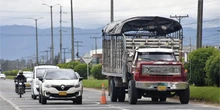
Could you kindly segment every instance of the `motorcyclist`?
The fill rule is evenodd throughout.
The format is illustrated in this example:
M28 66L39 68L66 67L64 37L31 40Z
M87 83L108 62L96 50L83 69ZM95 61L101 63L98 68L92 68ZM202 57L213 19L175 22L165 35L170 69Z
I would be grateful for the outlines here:
M21 82L22 83L24 88L24 93L25 91L25 86L24 82L26 82L26 78L23 74L23 71L21 70L19 70L19 74L16 76L14 80L16 89L16 94L18 91L17 92L18 88L18 83ZM17 83L16 84L16 82L17 82Z

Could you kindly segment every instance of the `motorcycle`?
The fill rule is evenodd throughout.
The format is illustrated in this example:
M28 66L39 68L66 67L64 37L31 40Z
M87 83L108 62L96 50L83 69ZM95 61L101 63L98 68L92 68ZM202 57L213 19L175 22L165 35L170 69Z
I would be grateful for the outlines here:
M26 92L24 92L25 90L23 85L25 84L21 82L16 82L17 85L18 83L17 87L18 85L17 89L17 93L20 97L21 99L22 95Z

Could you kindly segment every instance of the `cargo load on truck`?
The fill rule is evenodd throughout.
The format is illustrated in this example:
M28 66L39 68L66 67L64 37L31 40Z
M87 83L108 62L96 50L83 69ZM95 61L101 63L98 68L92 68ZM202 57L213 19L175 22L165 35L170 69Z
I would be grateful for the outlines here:
M103 57L102 55L103 61L102 74L107 75L109 83L109 94L112 101L125 101L125 94L128 93L128 100L130 104L136 104L138 99L142 97L151 97L153 101L166 101L166 97L172 97L176 95L180 96L180 102L184 104L188 103L189 97L189 88L188 84L186 80L186 73L184 72L184 68L181 62L182 54L182 41L183 37L182 32L182 26L177 21L167 18L156 16L138 16L140 17L135 17L113 22L104 27L102 31Z

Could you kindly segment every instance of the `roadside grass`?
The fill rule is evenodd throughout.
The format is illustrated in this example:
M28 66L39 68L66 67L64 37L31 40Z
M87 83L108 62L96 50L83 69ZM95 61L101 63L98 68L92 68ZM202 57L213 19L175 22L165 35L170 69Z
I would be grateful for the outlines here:
M102 88L102 83L104 83L106 89L107 87L108 89L108 80L99 80L91 79L89 80L83 80L83 87L91 88L100 89Z
M15 76L6 76L6 79L14 79Z
M205 86L207 87L202 87L190 86L190 99L193 100L206 101L214 103L216 103L220 104L220 88L218 87L211 87Z
M218 87L202 87L190 86L190 100L206 101L212 103L216 103L220 104L220 88ZM101 89L102 87L102 83L106 84L105 85L105 88L108 88L108 80L99 80L92 79L88 80L83 80L83 86L88 88L92 88Z

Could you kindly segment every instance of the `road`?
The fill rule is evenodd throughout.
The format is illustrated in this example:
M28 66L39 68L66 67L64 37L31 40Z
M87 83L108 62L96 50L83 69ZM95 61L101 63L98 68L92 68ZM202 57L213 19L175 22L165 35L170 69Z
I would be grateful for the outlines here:
M14 92L14 82L11 80L0 80L0 110L52 110L75 110L73 109L80 110L104 110L102 109L109 110L147 110L145 109L152 110L203 110L219 110L219 108L217 107L199 104L192 104L184 105L179 103L179 101L173 100L169 100L166 102L151 102L150 99L146 98L142 99L135 105L129 105L126 98L126 102L110 102L109 97L107 97L107 104L103 105L99 104L101 93L101 91L92 89L88 89L84 88L83 100L83 104L81 105L73 104L72 101L53 101L49 100L47 105L42 105L37 101L39 100L33 100L31 99L30 90L29 90L24 94L22 98L18 98L20 97Z

